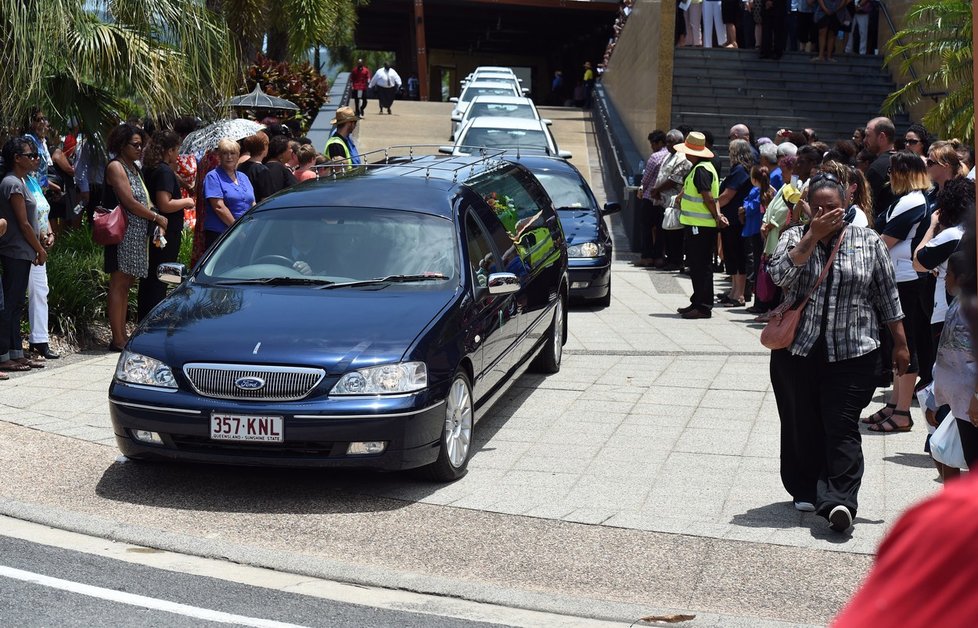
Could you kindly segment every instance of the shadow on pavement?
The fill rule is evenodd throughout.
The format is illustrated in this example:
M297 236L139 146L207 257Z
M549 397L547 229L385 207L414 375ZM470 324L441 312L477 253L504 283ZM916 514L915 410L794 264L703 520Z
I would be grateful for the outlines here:
M783 530L808 527L813 538L837 544L846 542L852 538L852 529L841 534L833 531L829 528L826 520L812 513L801 513L794 509L792 502L778 502L750 509L741 514L734 515L730 521L732 525L754 528L763 528ZM853 520L855 525L881 525L884 520L873 520L857 517Z
M454 484L442 484L424 480L411 471L385 473L366 470L324 469L289 469L128 460L108 466L96 486L96 494L107 499L146 506L213 512L246 513L340 514L393 511L425 499ZM476 459L481 451L492 451L491 440L533 392L526 384L540 376L528 374L502 398L475 426L472 457Z
M932 468L934 465L932 458L927 454L922 454L898 452L891 456L883 457L884 461L917 468Z

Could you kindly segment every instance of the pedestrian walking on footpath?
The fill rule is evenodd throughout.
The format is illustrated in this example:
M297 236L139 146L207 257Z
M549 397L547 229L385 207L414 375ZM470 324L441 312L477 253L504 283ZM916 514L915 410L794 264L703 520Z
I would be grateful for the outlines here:
M383 69L378 69L369 82L369 87L379 90L379 97L378 99L381 115L386 108L388 114L391 114L391 107L394 101L396 95L402 84L401 79L396 71L390 67L389 63L385 61Z
M801 306L806 296L811 295L800 316L795 336L788 348L771 351L770 373L781 424L781 478L798 511L814 512L828 520L832 529L841 533L850 527L858 509L858 493L864 468L859 421L860 411L871 401L877 382L881 356L878 326L886 324L894 341L891 359L895 372L906 373L910 358L902 323L903 315L895 276L887 247L873 230L845 224L846 190L833 174L825 173L814 176L808 189L812 218L808 226L796 226L784 232L769 267L771 279L785 290L785 302Z
M370 69L364 65L363 59L360 58L350 74L350 79L352 92L351 96L354 104L356 115L362 117L365 113L367 101L367 90L371 80L372 76Z
M714 301L713 262L718 230L728 226L727 218L720 213L717 203L719 192L719 177L711 161L715 154L706 147L706 138L703 133L691 132L683 144L676 146L677 151L684 154L693 166L686 178L680 202L680 221L686 228L687 261L693 288L690 305L677 310L684 319L711 318Z

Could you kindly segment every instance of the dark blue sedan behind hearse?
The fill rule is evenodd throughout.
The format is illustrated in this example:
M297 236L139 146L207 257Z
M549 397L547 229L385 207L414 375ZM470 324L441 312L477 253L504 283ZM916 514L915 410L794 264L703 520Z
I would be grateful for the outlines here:
M129 457L257 465L367 467L390 470L422 467L431 478L448 482L465 474L476 422L528 366L551 373L560 369L569 289L567 248L558 217L546 192L525 167L507 159L422 157L333 179L309 182L270 198L243 216L188 275L181 265L160 265L160 277L180 286L141 323L122 354L108 395L118 447Z

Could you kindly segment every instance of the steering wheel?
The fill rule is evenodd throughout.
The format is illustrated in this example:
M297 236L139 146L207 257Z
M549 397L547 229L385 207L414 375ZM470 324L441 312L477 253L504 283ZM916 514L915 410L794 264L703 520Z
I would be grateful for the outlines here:
M283 255L269 254L261 257L254 261L254 264L266 263L273 263L291 268L295 265L295 261Z

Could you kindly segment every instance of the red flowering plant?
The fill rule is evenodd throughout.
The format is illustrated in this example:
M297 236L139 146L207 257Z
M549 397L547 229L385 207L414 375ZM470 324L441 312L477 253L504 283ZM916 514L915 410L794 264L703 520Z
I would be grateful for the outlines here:
M326 102L329 85L328 80L317 72L309 62L294 64L272 60L260 54L256 58L255 63L247 69L246 84L248 92L253 89L257 83L266 94L290 100L300 108L292 118L299 120L303 134L307 131L322 105Z

